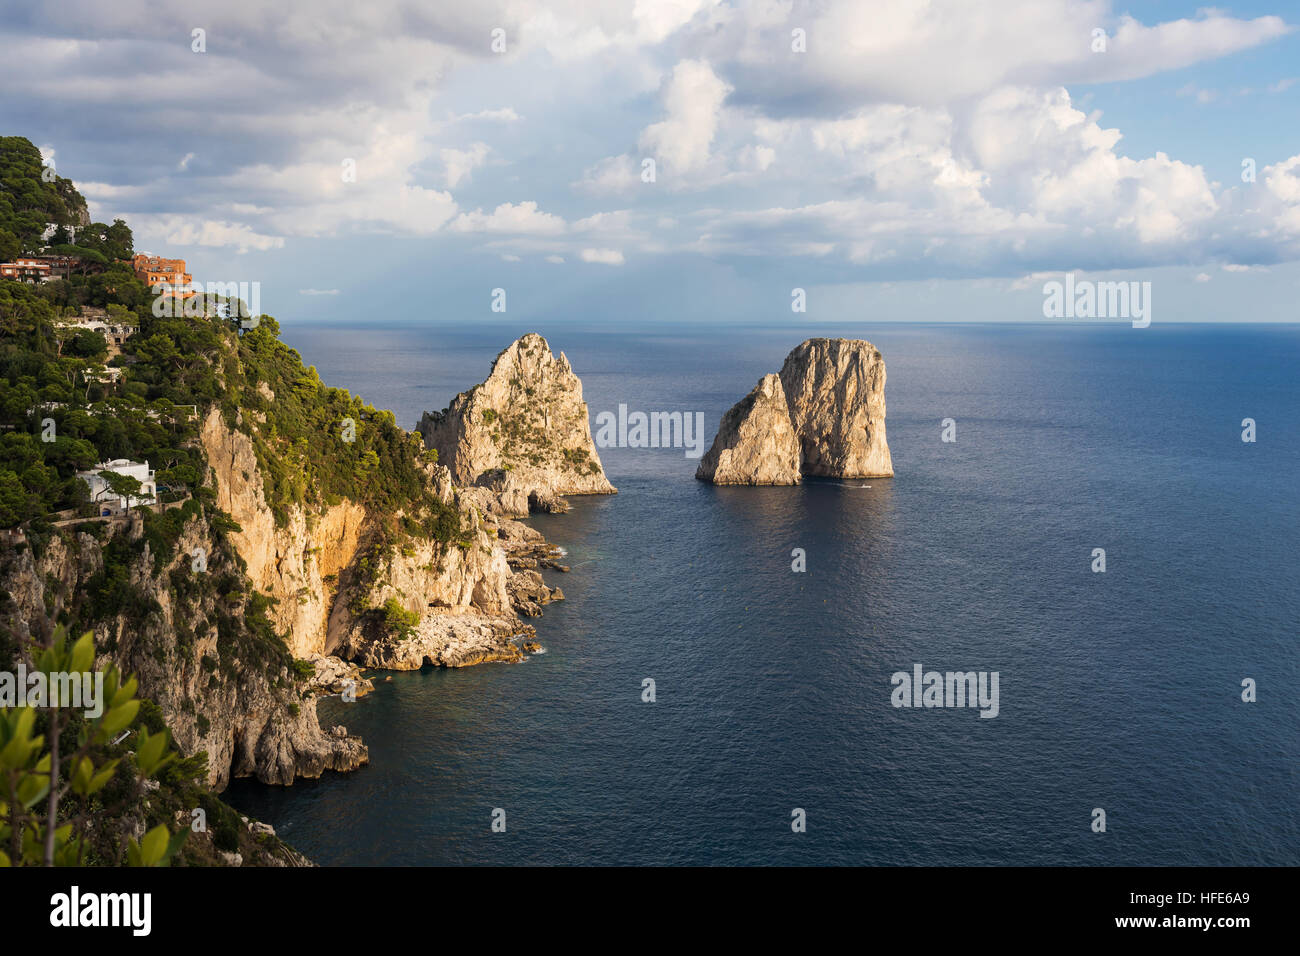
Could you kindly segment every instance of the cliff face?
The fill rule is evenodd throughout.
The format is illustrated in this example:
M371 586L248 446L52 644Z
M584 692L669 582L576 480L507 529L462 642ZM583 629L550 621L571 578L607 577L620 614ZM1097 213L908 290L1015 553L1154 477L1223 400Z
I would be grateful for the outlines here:
M500 513L525 514L530 510L560 510L556 495L613 493L617 490L607 480L592 438L581 382L562 353L557 359L544 338L532 332L513 343L498 356L487 379L480 385L456 396L443 412L425 413L418 426L428 448L435 448L456 485L485 487L491 491Z
M241 430L229 428L214 406L202 423L201 438L215 480L218 507L228 513L241 527L230 536L247 565L247 573L254 587L277 601L270 613L278 631L286 632L290 651L295 657L306 658L325 651L334 586L327 582L353 563L359 549L367 511L349 500L310 515L300 505L289 508L289 522L279 529L264 496L262 476L251 440Z
M208 752L209 785L222 790L233 776L254 776L267 783L290 784L297 776L318 777L325 769L350 770L368 761L365 745L340 727L326 733L318 723L314 696L304 696L283 652L262 643L241 624L248 609L242 592L227 590L238 570L233 555L214 534L207 518L199 514L186 521L176 542L162 546L146 535L140 516L134 516L103 538L72 530L51 537L38 559L28 546L11 555L0 574L0 585L13 599L6 625L21 638L47 633L62 611L74 608L81 620L92 618L101 668L111 661L138 677L141 694L157 703L182 753ZM105 618L87 609L84 602L109 585L103 574L109 554L118 567L125 557L126 574L113 585L123 609ZM206 557L206 571L193 570L193 556L200 548Z
M555 359L538 336L515 343L497 364L533 384L495 380L484 395L514 406L504 453L491 460L504 469L521 454L526 484L511 470L491 472L479 487L458 489L446 466L417 462L418 485L459 514L444 539L405 519L401 506L363 504L337 495L318 504L288 503L279 525L266 499L264 475L279 462L259 463L259 454L274 455L285 440L265 425L265 413L239 406L233 428L216 406L206 410L198 435L216 500L199 495L178 510L63 528L0 554L1 625L20 638L47 634L62 615L93 631L102 658L139 677L141 694L157 703L182 753L208 752L210 786L220 789L238 775L278 784L366 763L365 745L342 728L321 730L314 697L358 678L356 668L326 654L336 653L365 666L400 669L521 660L536 633L516 615L539 615L541 606L564 595L542 582L538 567L565 569L539 533L505 517L509 506L555 506L555 492L611 490L596 459L579 454L590 437L579 385L563 357ZM466 399L469 421L480 421L485 407ZM295 658L315 662L315 678L302 675ZM271 401L270 388L258 383L256 393Z
M698 466L696 477L718 484L787 485L800 483L800 443L791 420L781 379L775 373L766 375L744 399L723 415L715 441Z
M371 638L360 634L355 645L348 650L364 666L393 670L415 670L427 665L442 667L461 667L497 661L515 662L523 659L524 653L514 641L535 636L535 630L510 617L487 615L463 608L424 616L409 634L380 633Z
M246 562L252 585L278 602L268 611L278 631L285 632L291 652L300 659L336 654L369 667L410 670L425 665L456 666L493 660L518 660L523 656L510 639L521 633L514 611L518 587L506 554L475 507L476 497L456 491L447 468L430 464L424 471L433 493L461 510L466 529L461 540L450 543L413 537L400 546L385 546L379 529L385 518L347 500L315 512L293 504L286 525L277 528L264 498L261 473L251 439L239 429L230 429L215 408L203 423L202 437L218 490L218 503L241 527L230 535ZM415 625L393 625L384 608L398 606ZM471 635L462 624L471 619L483 625Z
M768 374L751 393L724 415L713 444L696 473L697 478L719 484L797 484L804 475L844 478L893 476L893 467L885 432L885 363L878 349L863 340L817 338L806 340L789 353L778 376Z

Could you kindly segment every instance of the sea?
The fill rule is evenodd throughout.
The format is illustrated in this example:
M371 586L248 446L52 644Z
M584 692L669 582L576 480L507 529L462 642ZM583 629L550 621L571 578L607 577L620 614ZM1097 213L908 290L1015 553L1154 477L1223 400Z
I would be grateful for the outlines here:
M519 663L378 675L376 692L350 704L331 697L318 703L322 725L343 724L369 744L369 766L279 788L236 780L225 797L321 865L1300 865L1297 770L1300 765L1300 503L1300 326L1064 323L1048 324L863 324L673 328L463 326L343 327L284 323L281 334L325 380L393 412L406 428L487 376L494 356L523 332L540 331L580 376L593 421L603 411L704 413L707 448L722 414L806 337L865 337L884 354L893 479L809 480L799 487L718 488L693 479L698 461L683 448L600 448L616 496L574 497L572 512L529 519L567 554L570 573L546 572L566 596L534 621L544 652ZM900 705L900 680L929 671L998 675L997 708Z

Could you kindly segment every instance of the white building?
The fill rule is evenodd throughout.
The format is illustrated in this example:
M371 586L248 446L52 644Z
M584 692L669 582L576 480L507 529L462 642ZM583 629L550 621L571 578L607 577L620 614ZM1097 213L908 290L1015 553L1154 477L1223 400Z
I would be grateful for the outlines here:
M59 223L47 222L42 234L41 239L42 243L48 244L53 238L59 227ZM74 225L69 225L65 227L69 235L69 242L75 243L76 231L78 227Z
M155 472L150 468L147 459L143 464L124 459L116 459L98 464L91 470L76 473L78 477L86 482L90 489L90 500L95 503L100 516L111 516L120 514L137 505L153 503L156 495ZM142 484L139 496L123 496L112 493L107 482L102 476L102 472L110 472L136 478Z
M117 383L121 380L122 372L122 367L108 366L97 370L91 369L87 369L82 373L86 381L94 381L103 384L113 384Z
M124 323L109 316L107 310L93 307L84 307L81 314L74 318L65 318L56 320L62 329L85 329L99 333L104 336L109 346L120 346L139 329L134 325Z
M84 329L102 334L109 345L121 345L138 330L135 326L128 325L97 319L82 318L77 320L66 320L59 324L65 329Z

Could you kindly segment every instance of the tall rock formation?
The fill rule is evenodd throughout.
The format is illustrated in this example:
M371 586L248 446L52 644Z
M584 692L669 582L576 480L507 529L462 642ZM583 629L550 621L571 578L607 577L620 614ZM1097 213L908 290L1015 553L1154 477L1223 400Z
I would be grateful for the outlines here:
M807 340L789 353L779 375L766 375L751 393L724 415L712 447L702 460L695 477L718 484L798 484L802 476L852 478L893 476L893 468L885 431L885 364L879 350L864 340L816 338Z
M438 450L439 462L447 467L456 486L487 488L491 493L482 503L484 510L517 515L533 510L564 510L556 495L609 494L616 491L606 477L593 441L581 383L563 353L556 359L544 337L529 332L499 354L486 381L456 396L443 412L426 412L417 427L428 447Z
M789 353L780 372L792 420L802 445L802 471L804 475L844 478L885 477L893 475L892 459L886 442L884 389L887 371L880 351L863 339L808 339Z
M696 476L716 484L787 485L799 483L801 446L791 420L781 379L776 373L763 377L751 392L723 416L713 445L698 466Z

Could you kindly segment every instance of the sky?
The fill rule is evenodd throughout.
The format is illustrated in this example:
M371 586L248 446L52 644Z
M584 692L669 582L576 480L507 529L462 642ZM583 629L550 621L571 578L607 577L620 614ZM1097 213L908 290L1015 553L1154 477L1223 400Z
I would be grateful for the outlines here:
M697 0L262 3L69 0L29 5L0 0L0 133L31 138L59 174L77 181L97 221L128 220L140 251L185 258L197 282L260 282L262 309L284 322L440 323L513 318L532 325L781 324L887 321L1043 321L1044 285L1072 271L1078 279L1149 283L1152 321L1300 321L1300 5L1278 1L1209 8L1174 2L1111 3L1106 0L834 0L738 3ZM802 289L806 312L792 312L793 290Z

